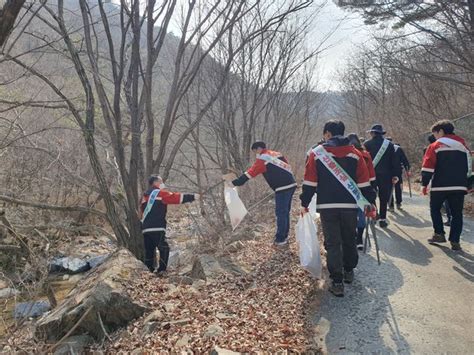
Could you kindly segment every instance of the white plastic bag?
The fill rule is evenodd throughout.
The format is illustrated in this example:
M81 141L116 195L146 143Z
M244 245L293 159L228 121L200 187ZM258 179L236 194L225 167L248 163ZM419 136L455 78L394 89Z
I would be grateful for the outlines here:
M240 223L248 212L243 203L239 197L238 193L236 188L234 187L225 186L224 193L225 197L225 201L228 208L232 229L235 230Z
M306 270L315 278L321 279L322 268L319 241L317 235L317 227L310 213L305 213L299 220L296 226L296 237L299 247L300 265Z
M312 199L308 207L309 207L309 213L311 214L312 218L315 218L317 216L316 207L316 194L314 194Z

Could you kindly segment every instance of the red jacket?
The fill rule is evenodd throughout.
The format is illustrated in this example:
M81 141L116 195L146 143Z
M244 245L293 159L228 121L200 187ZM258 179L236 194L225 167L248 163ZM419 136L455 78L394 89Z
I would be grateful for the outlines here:
M472 184L472 177L470 171L468 175L468 158L471 159L470 152L463 138L453 134L450 135L445 135L445 137L453 140L462 144L461 149L455 145L451 146L445 144L438 140L428 146L423 159L422 170L422 185L427 187L431 180L431 192L461 191L466 192L468 189L468 185ZM470 154L466 154L466 149L469 153Z
M376 179L375 169L374 168L372 158L369 152L365 150L361 151L360 152L364 159L368 169L369 175L369 180L371 183L375 181Z
M300 197L303 207L308 207L313 195L317 192L317 211L328 209L358 209L358 205L352 195L315 156L314 152L311 152L307 161L305 171L303 186L303 191ZM364 159L361 153L349 143L348 138L337 136L332 138L323 145L325 149L344 170L357 184L363 195L371 204L375 199L375 192L369 182L369 172Z
M172 204L180 204L194 201L194 194L173 193L163 189L161 189L154 203L152 208L142 223L142 233L156 232L161 231L166 231L167 221L166 222L167 205ZM141 218L143 218L143 213L149 200L151 192L156 188L150 188L143 195L140 205Z

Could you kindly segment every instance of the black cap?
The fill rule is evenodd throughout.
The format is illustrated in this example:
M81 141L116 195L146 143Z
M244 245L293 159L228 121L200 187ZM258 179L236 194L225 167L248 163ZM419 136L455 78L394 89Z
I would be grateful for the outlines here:
M372 132L384 135L386 132L381 124L374 124L371 129L368 131L366 132Z
M266 149L266 146L265 142L261 141L257 141L253 143L251 147L251 150L255 150L259 148Z

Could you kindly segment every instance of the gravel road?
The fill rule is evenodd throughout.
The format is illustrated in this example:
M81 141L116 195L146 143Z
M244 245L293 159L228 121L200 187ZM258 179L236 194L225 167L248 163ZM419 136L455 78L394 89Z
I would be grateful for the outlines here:
M406 353L423 354L474 354L474 220L465 220L462 241L463 252L452 252L447 243L437 246L429 245L426 241L431 235L432 231L427 198L419 196L408 197L404 195L404 211L389 212L390 225L387 230L376 229L381 250L382 266L377 265L374 249L369 254L361 255L354 283L346 288L345 298L337 298L326 292L321 293L321 308L315 316L316 327L319 341L322 347L330 354L351 354L355 353L372 354Z

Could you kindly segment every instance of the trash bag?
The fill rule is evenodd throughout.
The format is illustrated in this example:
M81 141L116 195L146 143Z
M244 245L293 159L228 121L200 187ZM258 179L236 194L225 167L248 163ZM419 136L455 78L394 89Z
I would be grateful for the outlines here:
M309 212L314 219L317 215L316 208L316 194L314 194L312 199L308 207L309 208Z
M296 226L296 238L298 243L299 249L300 265L306 270L315 278L320 279L322 270L319 242L317 235L317 227L310 213L305 213L299 220Z
M236 188L234 187L225 186L224 192L225 200L229 212L230 222L231 220L232 229L235 230L240 223L248 212L243 203L239 197L238 193Z

